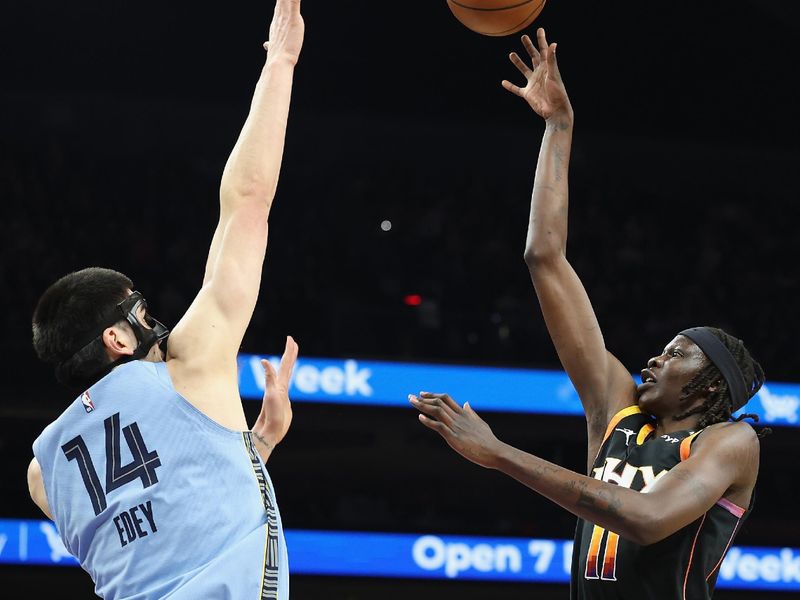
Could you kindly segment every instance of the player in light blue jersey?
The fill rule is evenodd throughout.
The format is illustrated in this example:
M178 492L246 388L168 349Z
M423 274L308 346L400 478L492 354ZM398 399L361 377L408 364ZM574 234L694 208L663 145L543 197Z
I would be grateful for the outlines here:
M77 399L36 439L27 478L32 499L56 525L63 543L95 581L96 594L111 600L288 598L288 559L274 489L264 466L273 448L284 437L292 418L287 388L299 347L289 337L279 370L264 362L267 386L261 414L250 432L238 392L237 352L256 305L267 241L268 219L279 176L294 72L305 35L299 0L277 0L266 46L268 52L245 123L221 176L219 221L211 242L202 288L171 334L149 314L147 303L128 277L110 269L89 268L66 275L48 288L39 301L33 316L33 344L40 358L55 365L56 379L77 391Z

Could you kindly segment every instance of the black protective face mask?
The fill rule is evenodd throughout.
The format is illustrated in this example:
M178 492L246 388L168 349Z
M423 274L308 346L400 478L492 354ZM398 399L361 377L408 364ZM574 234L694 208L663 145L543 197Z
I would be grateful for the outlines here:
M135 291L117 306L121 314L131 327L139 343L134 353L125 360L119 359L114 364L140 359L147 355L154 344L159 343L165 344L170 332L166 327L147 312L147 303L140 292ZM142 306L144 310L144 321L150 328L143 327L136 314Z
M96 381L108 374L114 367L135 360L141 359L147 355L155 344L159 343L166 354L166 341L170 332L166 327L147 312L147 302L139 291L134 291L131 295L115 306L106 319L99 332L70 357L57 366L57 370L63 365L85 351L87 347L101 339L105 329L122 320L126 321L132 329L138 342L137 347L131 355L123 356L110 363L94 376L92 380ZM137 313L144 308L144 321L150 328L144 327L137 317Z

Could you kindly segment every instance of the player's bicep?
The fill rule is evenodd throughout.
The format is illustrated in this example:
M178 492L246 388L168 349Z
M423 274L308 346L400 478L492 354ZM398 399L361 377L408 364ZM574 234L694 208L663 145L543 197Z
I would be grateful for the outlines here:
M171 356L183 359L192 358L192 354L211 352L216 355L236 353L252 316L258 296L267 242L267 211L265 207L253 205L240 207L221 220L213 240L203 286L192 304L171 335L168 348Z
M210 282L213 274L213 269L216 263L222 241L222 238L224 230L224 224L219 221L215 229L210 246L204 273L203 286Z
M563 255L540 262L531 267L531 275L546 325L562 365L569 376L587 411L595 413L600 421L604 421L620 408L631 404L635 390L631 377L623 365L606 350L603 336L593 308L583 285L573 268Z
M268 224L267 222L268 212L264 206L249 206L237 209L227 220L224 226L219 250L214 263L211 267L211 275L208 284L213 299L225 319L244 330L248 324L259 293L262 269L267 245Z

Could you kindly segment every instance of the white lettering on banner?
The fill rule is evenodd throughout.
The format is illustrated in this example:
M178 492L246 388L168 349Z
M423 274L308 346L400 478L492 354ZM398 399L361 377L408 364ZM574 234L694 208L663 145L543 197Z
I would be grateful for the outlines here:
M359 394L365 396L371 396L373 391L368 382L371 372L369 369L359 369L357 363L352 360L345 361L345 373L346 391L347 395L354 395Z
M568 574L571 573L571 568L573 549L574 543L572 540L563 542L562 551L563 564L562 564L564 572Z
M758 394L758 396L765 410L765 419L769 422L781 419L794 423L798 421L798 409L800 406L800 396L772 394L768 389L767 385L763 385Z
M51 552L50 557L53 562L58 562L63 558L71 557L53 524L49 522L42 522L40 525L40 530L45 536Z
M528 551L531 556L537 559L534 564L534 571L538 573L546 573L550 566L551 562L556 550L556 546L555 542L547 540L532 540L528 546Z
M472 567L481 572L488 572L492 570L493 566L493 548L487 544L477 544L472 550Z
M319 390L319 370L310 365L299 365L294 376L294 387L300 391L306 393L313 393Z
M512 572L519 572L522 568L522 557L518 547L511 545L498 545L495 549L495 557L496 555L495 567L497 571L502 572L509 570Z
M508 571L519 572L522 567L522 554L516 546L507 544L499 544L495 546L484 543L480 543L472 547L464 543L447 543L437 536L428 535L418 538L413 545L412 554L414 561L420 568L430 571L444 568L445 574L448 578L455 578L458 574L471 568L481 572L504 572Z
M28 525L24 522L20 524L19 531L19 557L23 562L27 560L28 556Z
M779 556L773 553L759 556L755 554L744 552L735 547L730 550L720 569L720 578L724 580L732 580L737 577L744 581L751 582L759 580L770 582L800 582L800 556L796 555L790 548L781 548Z
M779 558L773 555L768 555L761 558L761 576L765 581L772 582L776 582L780 580L780 568L781 564Z
M425 570L435 570L441 567L444 562L445 548L443 541L439 538L435 536L423 536L416 541L412 549L412 555L415 563L421 568Z
M327 367L320 372L320 388L327 393L335 395L341 394L342 392L345 381L345 375L342 370L335 367Z
M369 383L372 371L366 368L360 368L355 360L345 360L343 367L335 366L329 366L321 369L311 364L299 362L293 373L290 383L290 395L293 387L301 393L309 394L322 393L333 396L372 396L373 390ZM265 390L264 372L258 356L253 356L249 361L254 380L261 391ZM280 364L279 358L274 357L268 360L277 371Z

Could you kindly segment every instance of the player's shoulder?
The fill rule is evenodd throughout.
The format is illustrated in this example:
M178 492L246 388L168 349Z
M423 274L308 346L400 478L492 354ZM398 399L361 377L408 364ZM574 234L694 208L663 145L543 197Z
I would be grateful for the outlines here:
M729 421L713 424L706 427L698 437L694 445L698 451L702 449L708 450L721 451L734 456L742 456L747 453L758 452L760 444L757 432L749 423L743 421L737 422Z
M742 441L750 440L757 441L758 439L757 433L751 424L745 421L728 421L713 424L705 428L704 435L723 436L731 437L737 440Z

